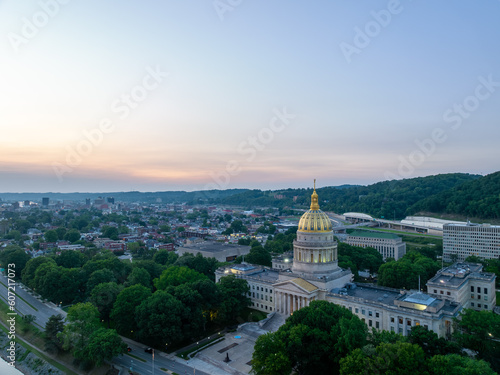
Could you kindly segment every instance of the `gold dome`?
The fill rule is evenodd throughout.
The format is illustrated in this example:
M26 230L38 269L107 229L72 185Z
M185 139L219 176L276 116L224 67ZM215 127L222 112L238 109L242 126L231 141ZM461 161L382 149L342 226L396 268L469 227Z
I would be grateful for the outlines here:
M319 209L318 196L315 190L315 183L313 193L311 197L311 203L310 210L306 211L302 216L299 222L298 226L298 230L304 232L314 232L318 233L332 231L332 226L331 221L325 213Z

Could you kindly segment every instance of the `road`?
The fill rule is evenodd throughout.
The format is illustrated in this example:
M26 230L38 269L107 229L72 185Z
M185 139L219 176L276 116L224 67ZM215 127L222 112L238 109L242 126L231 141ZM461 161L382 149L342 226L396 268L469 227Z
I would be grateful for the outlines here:
M16 283L15 288L15 292L17 295L15 299L15 311L22 316L31 314L37 317L34 323L37 327L43 330L50 316L60 314L64 317L66 317L67 313L61 309L57 307L52 303L44 303L26 291L20 283ZM4 274L0 274L0 298L7 303L8 299L8 293L7 289L8 283L8 279Z
M122 355L113 359L112 363L128 369L132 368L132 370L141 374L153 374L153 367L152 354L144 352L145 346L137 343L132 343L128 340L126 340L127 343L132 349L131 355L141 358L147 362L143 362L126 354ZM165 368L177 373L180 375L188 374L203 375L211 375L207 373L199 370L196 370L188 365L189 361L188 360L186 365L177 362L172 359L167 358L165 353L161 353L155 352L154 367L154 374L165 374L160 368Z

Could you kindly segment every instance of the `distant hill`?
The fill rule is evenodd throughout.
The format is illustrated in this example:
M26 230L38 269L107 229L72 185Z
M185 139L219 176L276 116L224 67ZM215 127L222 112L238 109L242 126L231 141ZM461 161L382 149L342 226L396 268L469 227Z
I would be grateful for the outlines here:
M500 172L496 172L480 178L469 181L419 201L412 205L408 210L410 213L427 212L431 212L441 214L452 214L478 218L491 219L500 219Z
M322 210L340 213L353 211L367 213L375 217L383 217L389 219L401 219L408 215L408 208L414 205L423 199L448 190L464 183L478 180L482 176L460 173L453 173L399 180L381 182L366 186L354 186L326 187L317 189ZM305 208L309 206L312 189L286 189L273 191L250 190L221 199L217 203L236 205L250 208L256 206L264 206Z

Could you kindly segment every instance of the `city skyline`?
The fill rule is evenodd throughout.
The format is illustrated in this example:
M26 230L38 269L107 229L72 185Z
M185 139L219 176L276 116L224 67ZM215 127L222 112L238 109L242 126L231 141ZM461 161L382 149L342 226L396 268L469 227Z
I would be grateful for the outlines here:
M452 5L427 1L382 1L298 3L278 2L215 1L187 3L155 1L151 3L44 0L19 3L12 0L0 2L0 83L0 121L3 125L0 140L0 192L77 192L152 191L251 188L269 189L311 187L313 178L318 178L318 185L369 184L394 178L408 178L455 172L486 174L497 172L500 86L499 28L495 25L500 2L475 3L465 0Z

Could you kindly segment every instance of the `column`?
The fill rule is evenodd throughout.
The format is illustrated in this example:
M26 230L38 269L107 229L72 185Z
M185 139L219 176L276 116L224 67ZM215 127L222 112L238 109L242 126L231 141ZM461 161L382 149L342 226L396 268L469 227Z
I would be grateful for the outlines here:
M279 299L280 292L276 291L275 296L275 311L280 312L280 297Z
M289 306L290 308L289 299L289 295L287 292L285 295L285 302L286 300L285 305L285 315L289 315Z

